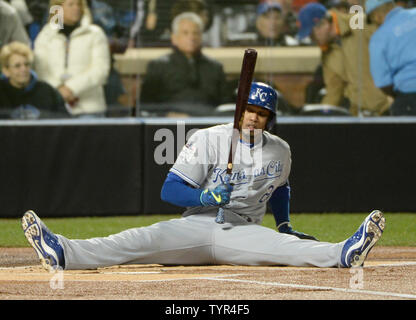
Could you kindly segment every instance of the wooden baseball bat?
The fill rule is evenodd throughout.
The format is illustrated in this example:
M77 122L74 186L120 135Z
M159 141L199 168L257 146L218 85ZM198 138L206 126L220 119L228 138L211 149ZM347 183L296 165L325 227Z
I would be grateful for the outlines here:
M246 108L256 63L257 57L257 51L254 49L246 49L244 54L240 76L237 95L236 107L234 117L233 135L231 143L228 161L227 170L227 175L231 174L233 166L233 160L237 143L239 139L240 121Z
M257 51L254 49L246 49L244 53L238 88L237 96L236 107L234 115L234 122L233 131L230 148L227 167L226 172L226 179L230 180L232 172L233 166L233 161L237 144L240 137L240 122L243 115L245 111L248 100L250 90L256 63L257 57ZM218 223L223 224L225 220L224 215L223 207L219 207L215 221Z

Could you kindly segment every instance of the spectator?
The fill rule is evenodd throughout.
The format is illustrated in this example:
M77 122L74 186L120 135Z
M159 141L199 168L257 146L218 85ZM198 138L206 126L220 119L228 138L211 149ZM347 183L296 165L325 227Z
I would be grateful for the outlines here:
M9 0L10 5L14 7L16 10L19 16L22 23L25 27L33 21L33 19L28 9L28 7L25 0L11 0L10 2Z
M416 9L405 9L396 5L392 0L366 0L366 12L369 16L369 19L379 27L370 39L370 62L371 72L376 86L380 88L387 94L394 96L394 101L391 107L391 115L416 115L416 45L415 41L416 37Z
M207 0L176 0L173 5L171 11L171 22L178 15L184 12L193 12L197 14L201 17L204 27L203 38L203 46L218 47L220 42L220 35L219 28L213 28L213 13L212 6L209 5L211 1Z
M257 41L256 41L258 45L277 46L298 45L298 42L292 37L285 33L285 22L283 14L281 5L277 3L269 3L265 2L258 5L257 10L256 28L257 34Z
M112 33L117 24L115 18L114 9L108 4L102 1L96 0L92 0L89 7L91 11L93 22L99 26L103 29L107 36L111 36Z
M32 22L26 25L27 32L29 36L32 48L33 50L34 45L34 41L44 25L46 24L48 16L48 0L39 0L34 2L29 2L28 7L29 12L33 19Z
M226 0L224 1L216 1L219 7L215 15L214 20L220 19L220 32L222 45L239 45L240 42L255 40L256 36L255 31L256 9L260 1L256 0L244 0L236 2L235 0Z
M310 36L322 49L322 65L326 94L321 103L336 106L341 106L344 97L348 98L350 106L350 113L354 115L381 115L386 113L389 109L391 101L379 88L375 87L370 71L369 62L368 43L373 29L369 25L363 30L350 28L350 15L344 14L335 9L327 10L323 5L316 3L309 3L299 11L299 19L300 25L299 38Z
M29 45L29 39L22 22L15 8L14 8L3 0L0 0L0 49L5 45L9 43L14 41L18 41Z
M284 27L283 31L284 33L293 37L296 36L298 29L296 22L297 22L297 16L293 1L294 0L274 0L270 2L275 2L279 4L280 4L282 10L282 14L284 21Z
M0 110L1 117L12 118L26 118L35 119L41 117L61 117L67 115L63 100L58 91L45 82L39 81L35 72L31 68L33 60L33 53L27 45L19 42L12 42L1 49L0 62L2 66L2 74L0 78Z
M52 22L54 12L50 14L49 22L42 29L35 41L35 67L40 79L44 80L59 90L64 99L71 114L75 116L104 116L106 109L103 87L107 80L110 68L110 58L108 41L102 29L96 25L92 24L88 9L84 0L51 0L50 6L59 5L63 7L63 29L58 29Z
M156 46L169 46L169 30L170 14L173 2L174 1L158 0L137 0L136 4L137 8L136 19L132 26L130 36L129 47Z
M287 4L284 11L281 4L276 1L264 1L255 6L253 11L255 13L252 24L248 18L247 27L243 33L230 35L227 38L226 44L233 46L292 46L299 45L299 41L292 36L296 34L297 29L292 29L294 25L296 27L296 18L293 12L287 10ZM291 16L294 21L290 22Z
M254 11L256 12L255 18L252 24L249 24L244 33L231 35L226 42L226 46L240 46L244 47L255 46L285 46L289 44L297 44L296 39L287 36L284 32L286 28L284 25L284 21L281 5L273 1L272 3L264 2L256 6Z
M191 115L211 115L214 111L215 107L223 103L232 101L232 91L228 90L225 76L222 65L202 54L201 47L203 24L201 18L195 13L188 12L180 14L173 20L171 40L173 47L173 52L150 62L142 85L141 102L145 104L161 104L170 111L178 111Z

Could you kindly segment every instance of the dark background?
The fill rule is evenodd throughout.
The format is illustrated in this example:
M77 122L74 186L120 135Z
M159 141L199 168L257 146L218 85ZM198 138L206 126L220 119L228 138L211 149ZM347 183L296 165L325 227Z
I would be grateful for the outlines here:
M34 124L0 125L0 217L20 217L26 210L31 209L43 216L95 216L181 213L183 209L160 201L160 190L171 164L159 165L154 162L154 149L164 141L154 141L154 133L161 128L171 129L176 135L176 122L152 120L109 124L87 123L82 124L50 125ZM314 121L298 122L286 121L278 124L273 131L290 144L292 153L292 167L290 182L292 191L291 212L368 212L375 208L390 212L416 212L414 188L416 178L415 161L416 122L377 122L347 121L318 123ZM186 123L186 131L195 128L204 128L227 120L209 121L192 120ZM177 155L176 136L175 138L175 160Z

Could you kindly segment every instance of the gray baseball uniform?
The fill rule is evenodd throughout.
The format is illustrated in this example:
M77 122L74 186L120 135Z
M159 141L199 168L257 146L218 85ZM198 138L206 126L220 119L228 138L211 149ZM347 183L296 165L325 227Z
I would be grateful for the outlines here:
M290 149L287 143L278 137L265 131L252 146L241 141L237 144L231 181L234 185L230 203L224 206L225 224L219 224L214 221L219 207L192 207L185 211L182 218L165 221L146 227L134 228L106 237L83 240L70 240L60 235L58 237L64 249L66 269L87 269L120 264L138 264L151 263L177 265L231 264L240 265L282 265L331 267L340 265L341 252L344 242L332 243L303 240L292 235L284 234L260 225L265 214L267 201L275 189L286 183L290 172L291 160ZM231 136L233 128L232 124L215 126L195 132L183 148L170 171L180 177L195 188L203 189L208 188L212 189L224 182Z

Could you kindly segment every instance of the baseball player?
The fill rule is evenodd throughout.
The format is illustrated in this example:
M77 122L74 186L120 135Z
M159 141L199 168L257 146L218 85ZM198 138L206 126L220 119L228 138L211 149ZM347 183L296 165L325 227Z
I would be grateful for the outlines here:
M354 235L339 243L320 242L302 238L289 227L289 191L288 180L291 163L291 155L288 143L267 131L275 124L277 98L276 91L266 84L254 82L251 86L247 107L240 122L240 139L237 143L233 164L233 171L229 179L225 176L233 124L215 126L195 132L183 148L168 175L161 191L161 199L179 206L188 207L181 218L160 222L149 226L129 229L110 236L83 240L71 240L51 232L33 211L26 212L21 220L24 234L37 253L43 266L47 269L61 268L66 269L92 269L114 265L129 264L206 265L212 264L313 266L322 267L351 267L363 265L366 256L382 235L385 219L381 211L375 210L369 214ZM281 232L260 225L269 203ZM216 223L216 217L220 206L224 214L224 223Z

